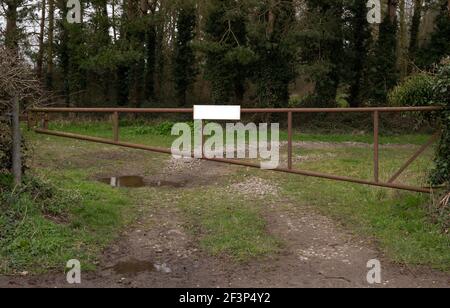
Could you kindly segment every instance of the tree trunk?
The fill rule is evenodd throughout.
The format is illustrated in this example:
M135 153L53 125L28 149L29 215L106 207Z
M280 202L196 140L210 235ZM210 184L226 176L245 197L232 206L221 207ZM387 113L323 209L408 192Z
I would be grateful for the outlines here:
M421 23L422 7L422 0L415 0L414 3L414 11L412 19L411 30L411 37L409 47L409 55L412 61L413 60L414 60L416 52L418 48L419 42L419 32Z
M21 145L21 136L19 114L20 116L20 101L16 95L13 100L12 113L12 170L14 178L14 183L16 186L21 185L22 181L22 168Z
M39 48L37 60L37 75L40 80L42 77L43 58L44 52L44 45L45 27L46 7L46 0L42 0L40 27L39 40Z
M399 27L399 31L397 51L397 57L398 63L397 63L400 73L400 77L402 80L407 77L408 69L408 57L407 28L405 0L400 0L399 3L400 11L399 18L400 16Z
M54 28L54 0L48 0L49 2L49 16L48 37L48 44L47 63L47 67L46 84L48 89L52 91L53 85L53 50Z
M112 22L113 38L115 44L117 40L116 17L115 10L115 1L117 0L112 0L111 4L112 8L111 7L112 13Z
M400 0L388 0L388 4L389 16L391 23L393 23L396 21L397 15L397 11L398 1Z
M15 185L20 185L22 181L22 171L21 148L21 137L19 117L20 115L20 102L16 93L12 93L13 97L12 112L12 124L11 128L12 138L12 151L11 155L12 165L12 170ZM17 8L17 1L9 1L7 4L6 21L7 23L6 28L5 39L6 47L14 52L14 54L18 54L18 44L17 21L18 17Z
M17 21L18 18L17 5L16 1L7 1L6 20L7 22L5 36L5 44L9 49L14 50L17 52L18 48L18 44Z

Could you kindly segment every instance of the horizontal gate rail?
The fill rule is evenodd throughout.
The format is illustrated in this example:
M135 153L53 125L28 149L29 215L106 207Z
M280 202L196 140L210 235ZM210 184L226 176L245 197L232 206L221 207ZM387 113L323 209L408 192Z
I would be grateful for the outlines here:
M437 133L423 146L392 176L388 182L381 182L379 178L379 121L380 113L405 112L433 112L442 110L442 107L428 107L391 107L355 108L278 108L256 109L242 109L241 112L246 114L251 113L283 113L287 114L288 129L288 168L278 168L271 170L280 172L314 177L326 179L353 183L378 187L395 189L425 193L432 193L432 187L417 187L394 183L401 174L427 149L438 139L440 133ZM373 117L374 141L374 181L357 179L343 176L333 175L317 172L293 169L293 125L292 121L294 113L371 113ZM124 142L119 141L119 117L121 113L193 113L193 108L144 108L140 109L132 108L37 108L29 110L29 118L36 119L30 114L34 113L42 115L41 120L41 128L34 129L36 133L112 145L166 154L171 154L171 150L144 145ZM70 133L49 130L48 126L50 113L111 113L113 135L113 139L108 139L93 137ZM210 159L203 157L204 160L212 161L255 168L260 168L260 164L231 159L214 158ZM29 126L33 125L29 120Z
M438 111L442 110L442 107L428 106L422 107L378 107L356 108L253 108L247 109L245 108L241 109L241 113L287 113L291 112L296 113L372 113L376 111L385 113L400 112L425 112ZM30 110L31 112L52 113L112 113L116 112L121 113L193 113L193 108L35 108Z

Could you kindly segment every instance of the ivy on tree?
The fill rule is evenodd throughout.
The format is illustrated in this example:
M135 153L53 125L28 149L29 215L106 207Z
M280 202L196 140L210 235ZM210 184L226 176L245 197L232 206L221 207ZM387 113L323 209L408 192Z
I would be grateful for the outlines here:
M192 44L195 36L196 18L197 18L195 4L188 2L180 5L177 16L177 33L175 41L173 66L173 74L176 94L178 101L178 105L181 107L186 106L188 88L194 83L197 72L196 67L196 58Z

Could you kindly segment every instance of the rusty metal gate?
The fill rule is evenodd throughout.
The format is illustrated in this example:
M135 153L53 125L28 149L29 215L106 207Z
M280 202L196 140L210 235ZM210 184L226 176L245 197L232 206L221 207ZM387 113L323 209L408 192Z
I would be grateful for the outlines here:
M385 113L414 112L435 112L443 109L439 107L379 107L377 108L291 108L259 109L242 109L241 112L245 114L283 114L287 115L288 131L288 159L287 168L278 168L271 170L273 171L354 183L379 187L426 193L432 193L432 187L416 187L395 183L400 175L428 148L439 138L439 133L434 134L429 141L417 150L387 182L380 181L379 150L379 132L380 114ZM374 180L357 179L349 177L295 169L293 167L293 115L299 113L367 113L372 114L374 139L373 147L374 153ZM41 128L35 128L36 133L106 144L160 153L171 154L171 150L144 145L120 141L119 132L119 120L120 114L144 114L183 113L188 114L193 112L193 108L153 108L149 109L117 108L34 108L28 114L28 124L30 128L36 124L38 120L41 121ZM112 121L113 139L107 139L49 130L49 113L108 113L112 115ZM255 168L260 168L259 164L232 159L212 158L204 158L206 160Z

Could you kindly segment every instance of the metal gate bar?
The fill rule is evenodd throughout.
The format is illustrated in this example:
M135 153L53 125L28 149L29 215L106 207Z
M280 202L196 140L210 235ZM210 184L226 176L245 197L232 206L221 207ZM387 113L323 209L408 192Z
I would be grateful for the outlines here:
M393 112L430 112L443 110L441 107L381 107L377 108L279 108L257 109L242 109L241 113L286 113L288 121L288 167L272 169L275 171L327 179L380 187L426 193L431 193L433 188L416 187L394 183L397 178L428 148L437 140L439 133L435 134L431 140L417 151L400 169L387 183L380 182L379 175L379 121L380 113ZM343 176L332 175L318 172L299 170L293 169L292 155L293 151L293 113L372 113L373 117L374 135L374 181L356 179ZM120 113L193 113L193 108L156 108L144 109L122 108L36 108L30 110L30 113L43 114L42 127L34 130L38 133L93 142L143 150L167 154L171 154L171 150L137 144L122 142L119 141L119 119ZM49 117L49 113L111 113L113 136L112 140L69 133L48 130ZM203 156L203 159L222 163L226 163L255 168L260 168L259 164L251 163L237 160L216 158L208 159ZM32 125L29 120L29 125Z

